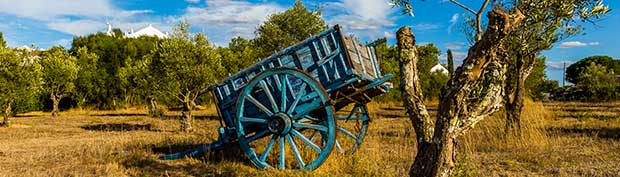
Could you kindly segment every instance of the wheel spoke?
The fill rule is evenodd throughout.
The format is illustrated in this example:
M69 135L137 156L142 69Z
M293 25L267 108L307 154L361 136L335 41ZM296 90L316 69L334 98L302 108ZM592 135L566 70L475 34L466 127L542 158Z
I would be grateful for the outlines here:
M292 129L291 132L293 135L300 139L306 144L316 151L318 153L320 153L322 151L320 147L316 145L310 140L306 138L306 137L296 130ZM316 134L316 131L315 132Z
M356 136L347 130L343 128L340 126L338 126L338 130L342 132L346 135L357 141L358 140L357 136Z
M251 102L261 110L267 114L268 116L272 116L273 114L269 109L262 104L252 96L248 94L247 96L246 94L246 99Z
M292 113L296 107L298 103L301 99L302 97L305 93L305 89L307 85L306 83L302 83L301 89L300 90L296 96L295 100L292 104L288 111L287 110L287 114L292 114Z
M335 144L339 152L343 153L344 151L340 144L338 140L337 141L336 139Z
M284 170L285 168L285 141L284 137L280 136L280 162L279 166L280 170Z
M285 111L287 106L286 104L287 98L287 93L286 89L288 84L287 85L287 80L288 80L286 75L281 75L283 76L282 79L280 79L282 83L280 84L281 100L281 111Z
M263 137L269 133L271 131L267 130L264 130L264 131L256 133L255 134L251 136L246 138L246 140L248 143L253 141L259 138Z
M265 162L266 159L270 151L275 143L275 141L278 136L274 134L270 140L266 148L264 153L260 156L260 160L261 162Z
M290 145L293 152L300 167L300 168L304 168L305 167L305 163L304 163L302 158L295 143L289 133L288 135L287 133L286 137L288 140L289 145Z
M263 89L271 104L271 106L274 112L279 112L279 110L274 98L268 86L264 80L261 80L260 83L260 85Z
M339 116L338 115L337 120L355 120L359 119L358 116L347 116L349 117L343 116Z
M240 120L242 122L247 122L258 123L267 124L267 120L265 119L255 118L245 117L241 117Z
M298 128L304 128L315 129L323 132L327 132L328 130L329 129L325 126L313 124L299 123L293 123L293 127Z
M353 110L352 110L348 116L348 120L353 120L351 118L355 112L356 113L359 109L360 108L356 105Z
M318 133L318 130L313 130L313 134L311 135L310 140L311 142L315 140L314 139Z

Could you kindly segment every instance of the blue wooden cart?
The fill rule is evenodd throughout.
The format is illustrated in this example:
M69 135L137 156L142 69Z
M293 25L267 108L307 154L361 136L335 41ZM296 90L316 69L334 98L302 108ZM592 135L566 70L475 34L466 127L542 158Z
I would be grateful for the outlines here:
M219 138L216 142L184 152L162 156L161 159L175 159L238 145L243 149L253 164L260 168L268 168L313 170L321 165L327 158L334 147L341 153L350 154L357 150L364 138L370 119L366 105L373 97L389 91L391 84L387 81L393 76L389 74L385 75L380 71L380 61L377 57L375 46L386 41L382 39L365 45L360 44L355 37L343 35L338 25L332 28L275 54L233 75L205 90L213 94L220 119Z

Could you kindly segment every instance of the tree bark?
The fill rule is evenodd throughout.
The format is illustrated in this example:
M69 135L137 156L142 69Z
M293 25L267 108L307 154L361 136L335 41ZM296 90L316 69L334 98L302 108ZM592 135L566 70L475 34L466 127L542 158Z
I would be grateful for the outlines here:
M192 114L193 106L191 101L186 101L183 103L183 107L181 121L181 130L187 132L189 132L193 130L193 126L192 128L193 122L193 118Z
M506 121L505 134L520 137L521 135L521 114L523 110L526 92L525 87L525 82L535 66L535 59L533 56L529 56L525 57L520 54L516 54L516 66L509 72L507 81L510 83L506 84L505 92L504 101ZM526 59L529 62L525 63Z
M59 109L59 103L62 98L62 95L57 95L53 93L52 94L51 92L50 97L53 102L53 108L52 113L51 113L53 117L56 117L58 115Z
M397 33L400 71L401 82L400 83L400 89L402 90L403 104L415 130L418 146L430 142L433 134L432 127L432 120L428 112L424 103L423 104L424 98L422 88L419 82L419 77L417 67L417 49L415 45L415 38L409 27L400 28Z
M154 97L155 96L149 96L147 99L147 105L150 105L146 107L148 107L149 115L153 117L157 117L161 116L159 112L158 114L159 109L157 101Z
M2 124L1 125L1 126L8 127L10 126L10 119L12 112L12 106L10 101L8 104L4 105L3 110L3 117L4 119Z
M468 51L468 55L464 61L462 66L457 69L447 84L442 90L437 118L433 132L432 140L427 144L418 145L418 153L410 170L409 176L419 176L446 177L451 174L455 166L457 153L455 149L458 137L469 130L484 118L497 111L501 107L507 61L502 43L503 39L512 32L515 26L525 18L517 9L514 14L510 14L500 8L494 8L488 14L489 22L486 32L482 35L481 40L477 41Z

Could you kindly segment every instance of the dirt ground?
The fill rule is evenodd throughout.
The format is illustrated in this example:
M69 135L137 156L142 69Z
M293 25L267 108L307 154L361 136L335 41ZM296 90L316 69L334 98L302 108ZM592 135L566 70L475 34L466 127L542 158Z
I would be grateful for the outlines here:
M406 176L416 151L414 137L410 122L404 114L404 110L398 103L374 104L369 105L372 121L362 148L354 154L347 156L334 152L322 166L312 172L264 170L257 170L238 147L222 151L209 153L197 158L163 161L158 159L159 155L185 150L198 145L214 141L217 137L218 119L213 107L196 112L195 131L190 133L178 132L179 122L176 118L177 113L171 111L166 118L150 118L140 109L130 109L115 111L99 111L75 110L61 113L60 117L53 118L47 113L36 112L17 115L11 128L0 128L0 176ZM503 117L501 112L482 121L475 129L459 140L459 164L453 176L620 176L620 103L548 103L528 102L524 114L522 137L506 137L503 133ZM437 109L431 106L433 112Z

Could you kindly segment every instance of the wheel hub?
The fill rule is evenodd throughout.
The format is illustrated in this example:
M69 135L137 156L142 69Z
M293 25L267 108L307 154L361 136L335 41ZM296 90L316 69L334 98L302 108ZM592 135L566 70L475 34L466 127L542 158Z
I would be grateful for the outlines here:
M272 133L282 135L287 134L289 133L292 126L292 122L290 116L284 113L277 113L270 118L268 124L268 128Z

